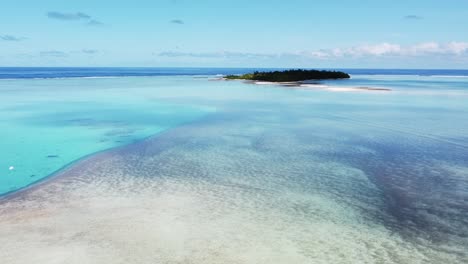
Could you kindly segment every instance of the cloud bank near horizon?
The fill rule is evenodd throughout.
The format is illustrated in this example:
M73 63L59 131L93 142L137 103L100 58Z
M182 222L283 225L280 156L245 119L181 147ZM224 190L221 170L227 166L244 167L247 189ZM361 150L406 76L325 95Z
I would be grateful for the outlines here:
M226 51L198 53L192 52L167 51L159 53L158 56L163 57L176 58L181 57L204 58L248 58L267 59L285 57L300 57L318 59L360 58L365 57L413 57L436 56L449 56L468 57L468 42L458 42L455 41L446 43L430 42L425 42L412 45L403 45L390 43L368 44L360 45L347 48L343 48L323 49L311 51L290 52L278 53L251 53Z

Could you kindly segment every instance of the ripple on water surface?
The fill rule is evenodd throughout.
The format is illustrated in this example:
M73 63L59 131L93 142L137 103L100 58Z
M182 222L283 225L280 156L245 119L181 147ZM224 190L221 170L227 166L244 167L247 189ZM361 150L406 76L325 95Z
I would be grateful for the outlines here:
M411 129L417 124L400 124L379 119L379 112L399 107L400 98L375 95L346 96L317 92L292 91L269 87L258 88L239 84L210 82L202 85L251 93L278 93L274 103L266 102L265 95L250 102L227 102L219 98L209 103L221 110L193 123L177 127L148 140L94 156L64 171L55 179L0 203L0 244L4 245L0 257L8 263L50 262L85 263L399 263L466 263L467 232L466 187L468 177L465 151L454 130L450 130L451 145L440 137L441 128L433 128L430 135L424 130ZM400 115L422 118L422 114L404 110ZM370 101L371 106L354 105L351 99ZM374 105L380 99L388 105L382 108Z

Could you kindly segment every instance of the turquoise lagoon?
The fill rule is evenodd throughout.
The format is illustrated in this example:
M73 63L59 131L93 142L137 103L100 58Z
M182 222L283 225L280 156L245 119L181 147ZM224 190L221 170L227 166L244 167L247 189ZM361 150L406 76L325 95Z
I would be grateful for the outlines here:
M157 94L163 83L152 86L151 80L138 81L138 86L134 87L134 78L114 79L71 78L67 79L0 80L1 104L0 111L0 195L23 188L48 176L66 165L90 154L115 147L126 145L156 134L175 126L195 120L215 110L211 108L167 103L156 99L153 93Z
M354 71L350 81L331 81L304 87L286 87L268 84L256 85L235 81L220 81L215 74L224 72L220 70L183 76L141 76L137 77L0 80L1 104L1 189L6 192L26 186L80 158L106 149L119 148L96 154L59 172L57 176L36 189L19 192L0 201L0 258L9 263L50 262L61 263L386 263L467 263L468 240L468 78L459 73L435 72L422 74L418 72ZM392 91L370 91L350 89L356 87L386 87Z

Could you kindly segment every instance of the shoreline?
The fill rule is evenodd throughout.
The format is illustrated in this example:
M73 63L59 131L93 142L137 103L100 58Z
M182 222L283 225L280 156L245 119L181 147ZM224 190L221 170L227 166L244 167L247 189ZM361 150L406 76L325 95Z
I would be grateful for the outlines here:
M244 80L233 80L227 79L223 77L223 78L210 79L213 81L240 81L247 84L262 85L272 85L285 87L296 88L310 88L321 89L336 92L389 92L394 90L389 88L375 87L368 87L364 86L350 87L330 86L316 82L312 83L307 81L289 82L270 82L266 81Z
M18 189L8 192L0 194L0 204L14 198L21 198L21 196L40 188L47 184L52 182L56 179L59 178L75 167L80 165L80 163L88 161L99 156L103 154L107 154L113 151L117 151L118 149L126 147L133 144L137 144L141 142L142 141L136 142L127 145L118 146L116 147L107 149L88 154L82 157L68 163L56 170L50 174L38 180Z
M123 150L123 149L138 145L168 133L173 129L177 129L178 127L182 127L207 118L207 116L203 116L202 118L186 123L179 125L181 126L172 127L134 142L124 145L117 146L102 150L91 153L72 161L64 165L58 169L54 171L48 175L38 180L18 189L1 194L0 195L0 205L13 199L17 198L21 199L21 195L26 195L30 192L32 192L50 183L54 183L54 180L58 179L64 176L67 177L66 173L80 166L82 162L83 163L90 162L95 159L99 159L101 155L111 155L116 152Z

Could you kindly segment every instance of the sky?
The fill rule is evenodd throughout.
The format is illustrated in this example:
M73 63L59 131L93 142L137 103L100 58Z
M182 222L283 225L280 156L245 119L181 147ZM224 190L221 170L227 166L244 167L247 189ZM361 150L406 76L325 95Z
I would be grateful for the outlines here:
M300 0L231 0L227 1L203 0L112 0L0 0L0 66L78 66L179 67L261 67L378 68L427 68L468 69L468 1L462 0L328 0L324 1Z

